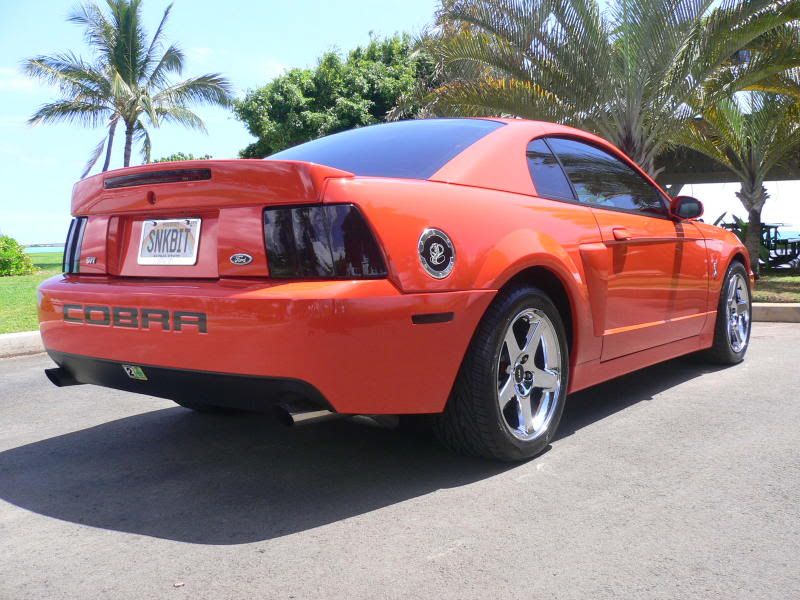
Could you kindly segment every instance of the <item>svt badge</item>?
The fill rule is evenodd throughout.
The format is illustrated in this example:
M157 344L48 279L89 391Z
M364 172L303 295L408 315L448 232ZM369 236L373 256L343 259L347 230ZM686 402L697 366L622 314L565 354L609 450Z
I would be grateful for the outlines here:
M441 230L431 228L423 231L418 243L418 250L422 266L429 275L437 279L442 279L448 276L452 272L455 261L455 249L449 237Z

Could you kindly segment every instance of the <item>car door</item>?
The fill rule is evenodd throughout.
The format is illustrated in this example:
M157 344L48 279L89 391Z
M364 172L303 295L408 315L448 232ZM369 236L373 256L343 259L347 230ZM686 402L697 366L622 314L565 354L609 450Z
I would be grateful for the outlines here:
M699 334L705 321L707 310L708 278L705 243L698 229L691 222L674 219L669 215L668 202L661 191L625 160L601 148L574 139L549 138L547 142L561 164L570 181L578 201L591 206L602 236L600 268L594 272L601 280L599 288L604 295L600 328L603 339L601 360L608 360Z

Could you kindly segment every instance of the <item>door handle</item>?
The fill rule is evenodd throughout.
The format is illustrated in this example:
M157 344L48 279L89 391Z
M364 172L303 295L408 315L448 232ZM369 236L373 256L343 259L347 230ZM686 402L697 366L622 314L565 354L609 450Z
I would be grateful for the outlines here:
M612 232L614 239L620 241L625 240L629 240L633 237L631 235L625 227L612 227Z

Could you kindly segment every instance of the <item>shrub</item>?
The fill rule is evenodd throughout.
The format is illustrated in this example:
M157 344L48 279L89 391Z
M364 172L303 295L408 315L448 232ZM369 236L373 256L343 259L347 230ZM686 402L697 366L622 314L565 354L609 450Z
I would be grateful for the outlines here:
M24 249L14 238L4 235L0 235L0 276L23 275L34 273L34 266L29 256L25 254Z

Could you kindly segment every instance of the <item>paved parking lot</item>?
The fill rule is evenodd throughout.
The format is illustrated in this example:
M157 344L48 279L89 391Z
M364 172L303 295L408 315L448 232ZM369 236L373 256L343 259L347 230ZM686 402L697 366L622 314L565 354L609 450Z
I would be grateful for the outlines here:
M263 416L199 416L165 401L84 386L57 390L41 374L49 361L42 355L0 361L0 598L455 598L800 598L800 325L756 324L748 361L734 368L717 369L686 359L675 360L571 397L558 438L544 455L523 465L510 466L452 456L426 438L343 420L288 430Z

